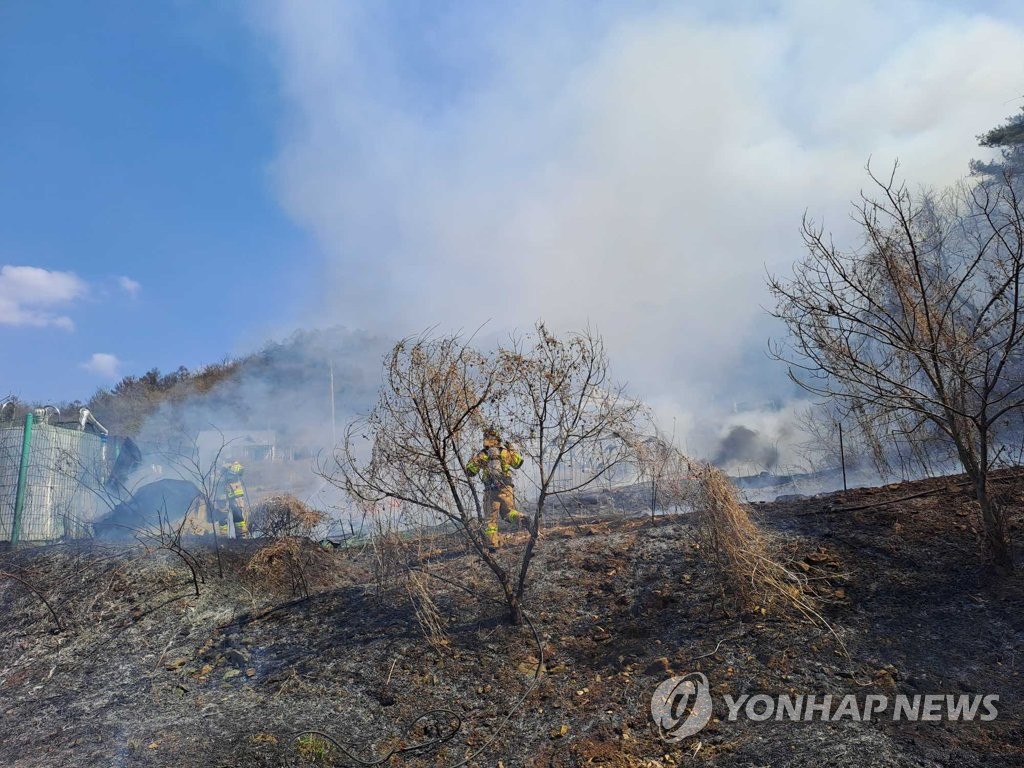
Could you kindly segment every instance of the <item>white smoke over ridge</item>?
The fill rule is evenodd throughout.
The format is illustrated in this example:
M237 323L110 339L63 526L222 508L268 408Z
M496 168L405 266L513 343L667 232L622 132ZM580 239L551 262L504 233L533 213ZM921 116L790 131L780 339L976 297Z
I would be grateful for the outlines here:
M911 183L945 184L964 174L980 132L1002 120L1023 79L1024 20L1019 10L998 19L985 13L916 2L832 5L792 1L753 14L750 3L635 6L527 3L510 7L445 11L405 4L267 3L257 22L274 47L284 104L283 143L273 171L282 204L315 237L326 259L325 305L316 316L400 336L429 327L472 329L488 319L494 334L544 318L557 330L593 324L604 334L620 375L676 425L691 450L712 454L733 401L792 398L781 369L758 352L775 329L765 316L764 270L783 271L801 254L797 225L805 208L844 238L851 236L847 204L865 184L863 164L870 155L880 167L899 157Z
M142 453L142 464L125 487L133 490L159 479L182 479L200 487L217 481L221 465L237 458L247 466L247 481L255 502L268 493L290 492L322 509L348 508L341 492L316 474L318 465L328 461L335 444L343 438L346 425L372 408L377 395L383 358L393 342L367 333L337 328L299 332L281 341L270 342L260 351L243 358L240 366L205 392L193 380L145 419L136 437ZM273 444L278 455L272 462L261 451L249 456L254 445Z

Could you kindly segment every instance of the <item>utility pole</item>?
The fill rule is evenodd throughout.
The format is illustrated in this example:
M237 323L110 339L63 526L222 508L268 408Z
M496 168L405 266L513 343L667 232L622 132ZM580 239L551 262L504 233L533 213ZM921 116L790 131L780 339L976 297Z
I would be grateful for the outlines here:
M330 401L330 407L332 434L332 452L337 444L336 424L335 405L335 391L334 380L333 361L328 359L329 371Z

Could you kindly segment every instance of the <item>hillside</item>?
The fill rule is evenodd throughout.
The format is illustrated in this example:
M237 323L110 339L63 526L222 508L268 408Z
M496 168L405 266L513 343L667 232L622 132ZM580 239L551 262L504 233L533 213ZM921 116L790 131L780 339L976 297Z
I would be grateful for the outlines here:
M373 574L386 551L301 549L305 585L296 580L285 554L263 571L246 566L263 545L254 541L223 549L221 579L213 552L198 552L205 580L195 598L188 570L173 552L59 545L1 555L0 570L17 575L47 597L63 627L19 581L0 579L0 711L3 717L0 764L11 766L197 766L364 765L416 744L382 765L453 766L482 749L468 764L486 766L786 766L1018 766L1024 763L1024 578L995 579L979 566L968 498L954 478L753 506L758 524L781 537L791 562L810 576L830 627L731 609L686 516L592 518L581 508L573 524L547 529L527 605L543 648L543 664L532 632L504 624L486 574L474 559L442 539L400 555L420 563L413 579L382 591ZM990 722L895 722L881 715L870 722L726 722L722 696L745 694L999 694L998 717ZM652 692L671 673L703 672L713 688L716 721L677 745L658 740L648 712ZM1001 482L1018 541L1024 521L1024 480L1008 475ZM320 730L345 746L361 763L302 731ZM427 585L436 613L418 590Z
M364 332L335 327L326 329L297 331L283 340L269 342L257 351L191 370L183 366L169 373L153 369L142 374L126 376L111 387L98 389L88 400L56 404L62 413L74 414L80 406L88 407L112 434L157 441L169 434L194 436L200 429L269 429L278 431L287 442L300 441L330 433L330 396L332 383L337 420L342 426L351 415L367 410L374 402L379 384L381 358L393 343ZM19 422L26 409L47 404L13 401L6 416Z

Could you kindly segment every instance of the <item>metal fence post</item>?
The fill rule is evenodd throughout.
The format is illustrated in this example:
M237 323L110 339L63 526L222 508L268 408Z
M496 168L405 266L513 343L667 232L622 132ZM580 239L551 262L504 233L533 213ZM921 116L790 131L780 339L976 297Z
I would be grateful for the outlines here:
M27 481L33 425L33 415L31 411L26 414L23 435L21 460L19 470L14 511L11 534L11 547L18 543L20 537L22 516L27 488Z
M841 463L842 468L843 488L844 492L848 490L847 485L847 480L845 456L845 452L842 423L838 422L839 439Z

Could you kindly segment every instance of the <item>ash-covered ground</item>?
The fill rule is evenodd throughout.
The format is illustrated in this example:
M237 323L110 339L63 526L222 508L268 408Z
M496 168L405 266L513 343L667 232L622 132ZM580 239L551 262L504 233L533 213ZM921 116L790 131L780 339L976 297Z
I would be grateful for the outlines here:
M948 479L752 506L754 519L778 541L779 556L808 577L827 625L735 608L686 515L648 519L629 512L608 518L610 498L580 508L544 533L526 605L543 647L543 667L531 629L507 625L489 572L449 538L406 545L400 556L417 564L413 577L378 578L394 564L371 546L324 552L311 543L290 554L253 560L266 543L236 542L220 552L192 546L202 580L197 598L185 558L169 550L72 544L0 554L0 570L18 577L0 579L0 764L8 766L256 766L368 764L403 748L382 765L453 766L466 759L478 766L1024 766L1024 579L992 576L979 561L976 514L964 487ZM888 711L865 722L728 721L724 695L760 694L913 695L998 694L998 718L987 722L894 722ZM692 672L707 675L714 699L714 719L700 732L676 744L661 741L649 716L652 692L667 677ZM1000 485L1014 510L1014 536L1021 537L1023 481L1008 476ZM350 755L302 732L319 730L346 747ZM416 593L426 583L436 614ZM523 543L513 540L502 556L513 559ZM50 601L62 629L38 597L26 584Z

